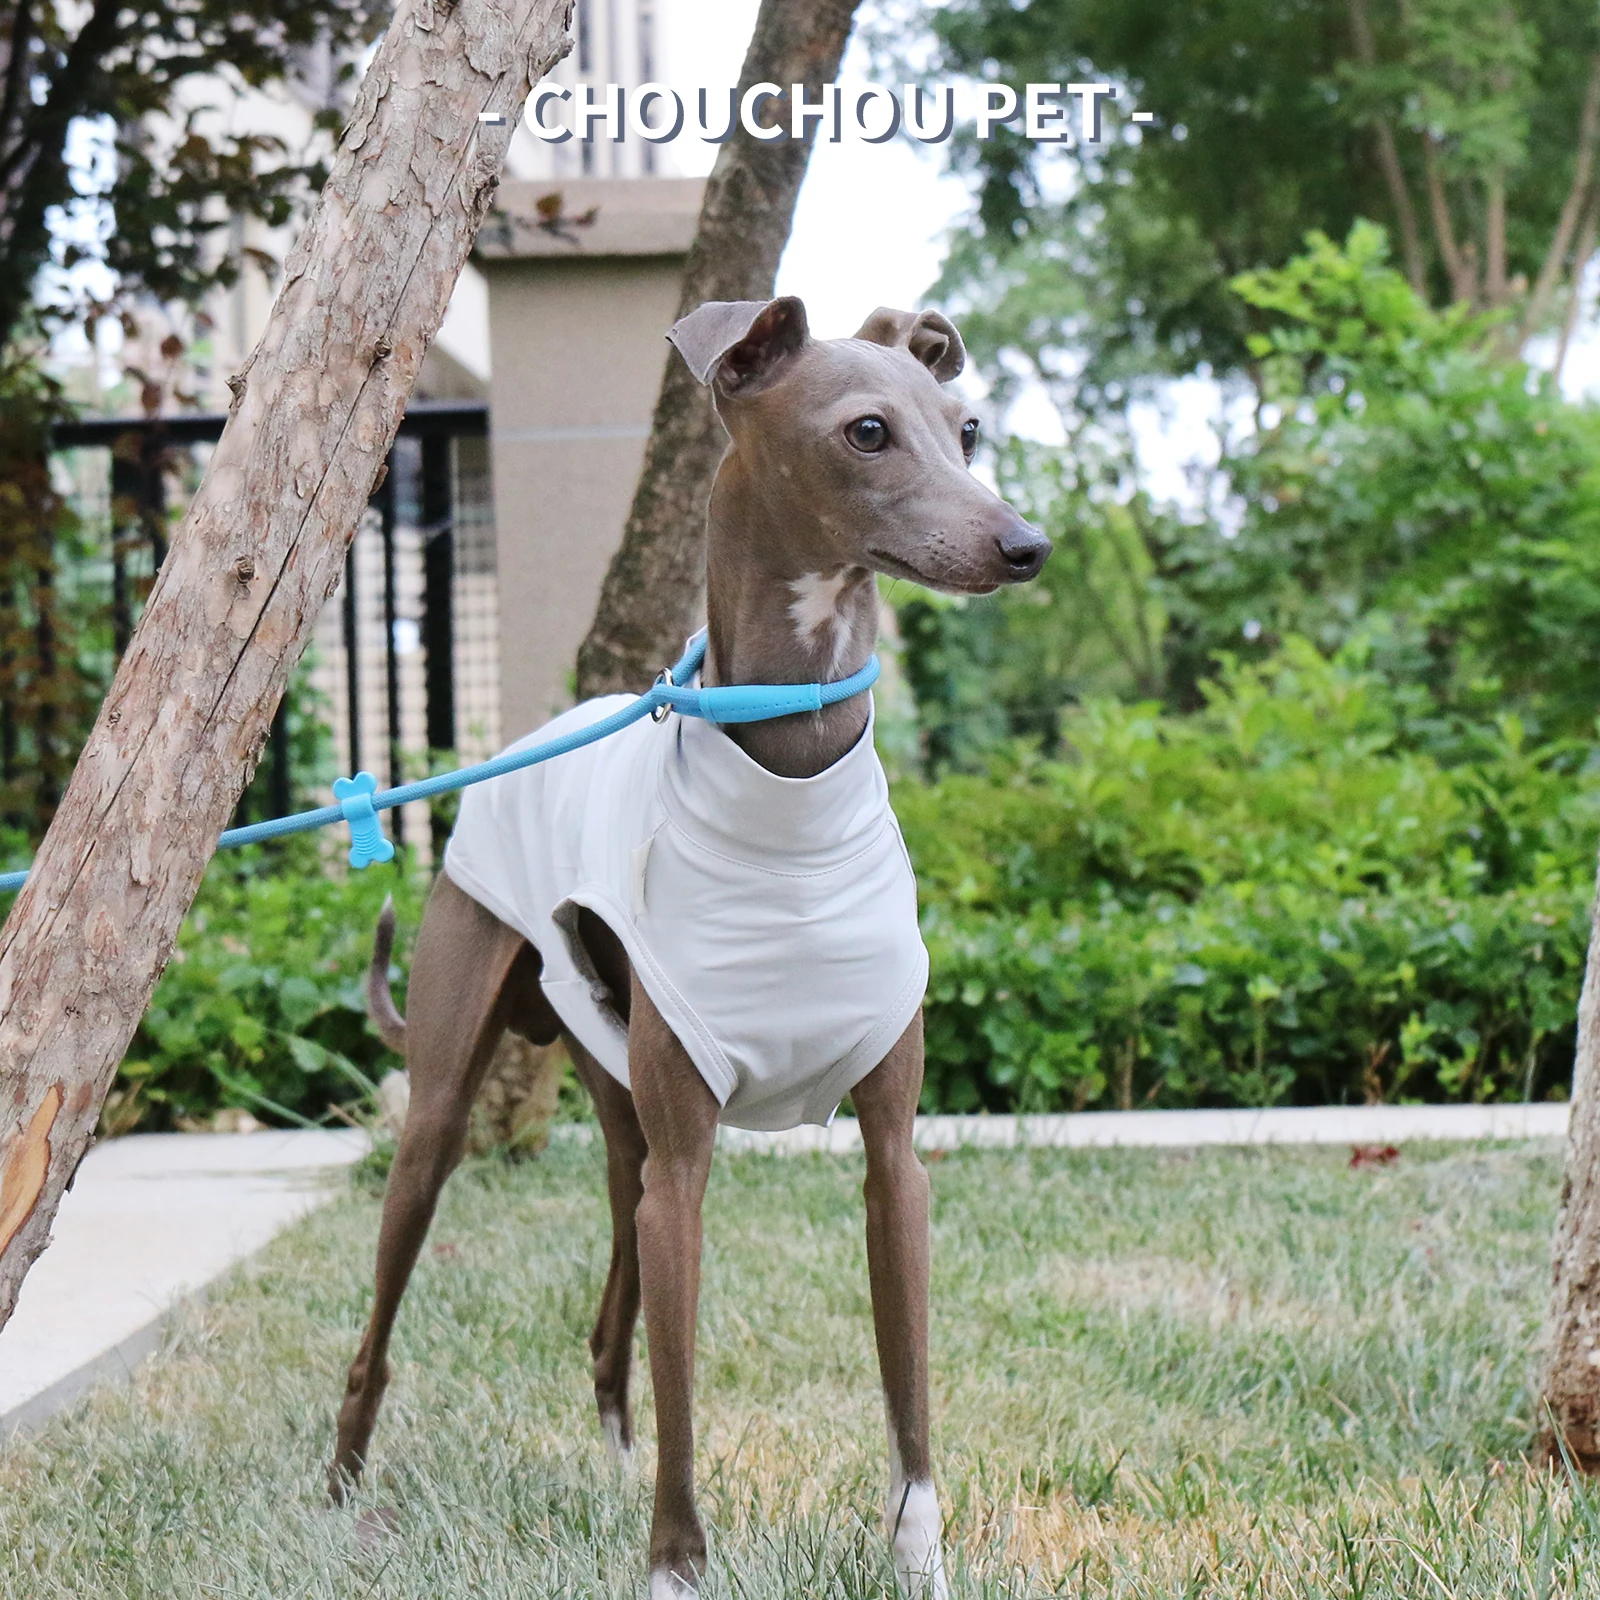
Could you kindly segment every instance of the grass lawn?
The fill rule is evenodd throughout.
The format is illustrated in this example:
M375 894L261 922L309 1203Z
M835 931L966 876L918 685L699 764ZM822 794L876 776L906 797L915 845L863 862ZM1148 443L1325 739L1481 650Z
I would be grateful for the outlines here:
M1441 1597L1599 1595L1600 1502L1528 1469L1521 1457L1534 1428L1529 1378L1560 1170L1551 1147L1409 1148L1395 1168L1350 1171L1341 1152L962 1153L934 1163L934 1454L959 1595ZM288 1234L194 1311L130 1390L106 1389L0 1455L0 1590L6 1597L229 1597L427 1600L640 1594L654 1441L647 1375L639 1385L640 1470L614 1473L599 1446L584 1348L608 1254L598 1151L564 1146L525 1166L479 1161L454 1177L398 1327L395 1370L362 1507L394 1531L362 1539L355 1515L324 1510L321 1481L340 1384L366 1312L378 1200L359 1190ZM697 1406L702 1504L714 1547L709 1597L883 1596L892 1589L878 1511L886 1481L855 1160L719 1158L709 1195Z

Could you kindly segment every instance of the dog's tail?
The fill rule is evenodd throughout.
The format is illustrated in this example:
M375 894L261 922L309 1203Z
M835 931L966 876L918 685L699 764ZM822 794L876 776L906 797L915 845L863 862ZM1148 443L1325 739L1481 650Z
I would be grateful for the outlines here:
M405 1020L396 1007L389 984L388 973L396 929L396 916L392 895L385 899L376 927L373 952L367 975L366 989L369 1014L381 1039L392 1050L404 1055L407 1029Z

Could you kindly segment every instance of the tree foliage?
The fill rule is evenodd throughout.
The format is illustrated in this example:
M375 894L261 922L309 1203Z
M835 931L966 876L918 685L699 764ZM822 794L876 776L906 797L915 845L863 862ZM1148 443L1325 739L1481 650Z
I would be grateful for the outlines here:
M1430 308L1389 261L1381 229L1358 222L1342 246L1317 233L1287 266L1240 275L1229 289L1259 325L1246 344L1258 381L1255 427L1227 443L1216 476L1229 501L1184 515L1150 504L1117 429L1086 420L1063 450L1014 445L998 464L1006 490L1051 532L1058 546L1042 589L1006 595L986 610L903 604L908 674L924 707L929 771L981 764L983 749L1021 733L1056 742L1052 708L1099 693L1161 697L1177 709L1197 709L1219 653L1264 661L1290 636L1306 637L1331 656L1356 640L1401 699L1407 738L1449 760L1467 760L1498 717L1515 713L1537 738L1594 738L1600 687L1600 416L1560 399L1551 381L1506 354L1500 333L1506 313Z
M972 304L963 327L982 354L1008 353L1093 407L1129 386L1207 365L1217 372L1249 366L1250 309L1227 289L1237 273L1286 263L1311 228L1342 238L1359 217L1381 221L1395 237L1408 281L1430 304L1517 305L1523 331L1546 326L1594 245L1600 197L1594 153L1600 133L1600 15L1569 0L1232 0L1200 7L1145 0L1110 7L1076 0L953 0L930 17L939 48L935 69L1012 82L1110 80L1121 90L1105 144L1066 151L1067 184L1052 176L1053 154L1010 131L959 147L957 159L979 182L978 227L954 243L941 292ZM1136 128L1123 116L1135 104L1159 116L1153 131Z
M272 138L233 131L225 102L235 93L309 71L318 56L353 67L353 51L381 30L384 8L368 0L278 0L254 9L217 0L101 0L69 8L44 0L0 0L0 349L12 339L27 318L38 272L51 257L51 210L103 205L109 218L97 246L129 295L146 291L163 300L194 299L213 283L230 283L239 271L240 253L216 238L232 216L258 216L275 225L287 220L295 193L322 174ZM103 177L76 176L67 156L73 126L108 132L112 147ZM65 244L56 253L57 264L72 267L82 247Z
M86 636L84 608L73 586L74 557L81 555L81 529L49 472L48 431L64 410L57 388L26 365L0 363L0 828L38 838L61 795L102 690L88 657L93 643Z
M1268 323L1249 343L1262 382L1259 426L1223 462L1243 511L1237 529L1198 524L1164 557L1170 694L1187 701L1219 648L1260 658L1290 633L1308 635L1329 652L1362 635L1391 681L1407 687L1415 737L1454 742L1465 728L1513 710L1546 736L1593 736L1600 696L1600 420L1590 408L1564 404L1548 381L1498 352L1494 317L1427 307L1387 261L1383 234L1359 223L1344 247L1313 234L1306 252L1283 268L1240 276L1239 297Z

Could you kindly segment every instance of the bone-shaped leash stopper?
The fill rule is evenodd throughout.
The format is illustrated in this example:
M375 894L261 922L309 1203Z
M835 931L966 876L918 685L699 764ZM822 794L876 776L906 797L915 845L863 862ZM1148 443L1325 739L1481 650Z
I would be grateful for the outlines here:
M383 836L372 800L378 786L373 773L362 771L353 778L338 778L333 785L333 793L350 828L352 841L349 857L351 866L359 869L375 862L387 862L393 858L395 850L394 844Z

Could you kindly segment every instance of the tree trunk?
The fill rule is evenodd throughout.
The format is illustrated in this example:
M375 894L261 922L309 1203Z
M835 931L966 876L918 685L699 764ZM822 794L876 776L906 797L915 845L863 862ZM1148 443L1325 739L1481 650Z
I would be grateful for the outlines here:
M1541 1455L1558 1462L1563 1452L1584 1472L1600 1471L1600 881L1598 877L1585 975L1580 1001L1565 1169L1553 1246L1552 1291L1541 1341Z
M50 209L72 195L72 183L65 150L69 127L82 102L68 85L79 85L100 70L100 63L125 44L124 23L126 8L111 0L99 0L75 17L77 30L43 105L34 105L29 89L29 42L34 33L33 6L7 5L0 13L0 27L5 28L5 81L0 86L0 351L10 342L30 303L34 279L48 252Z
M1593 57L1580 116L1573 176L1553 235L1530 296L1522 326L1523 336L1527 337L1540 331L1549 312L1566 263L1567 254L1593 182L1596 151L1600 141L1600 51Z
M1572 273L1572 286L1552 369L1552 378L1559 389L1569 349L1582 312L1583 284L1589 263L1595 251L1597 230L1600 226L1600 197L1592 192L1579 228Z
M86 1147L116 1067L147 1004L219 835L261 750L285 682L341 572L346 550L496 184L506 146L530 88L568 49L569 0L404 0L367 74L318 207L288 261L264 337L237 379L232 417L152 593L32 871L0 937L0 1327L6 1322L27 1269L45 1246L60 1197ZM502 127L478 123L484 111L506 116Z
M1457 245L1449 202L1437 156L1437 144L1431 132L1423 135L1425 179L1437 244L1451 282L1453 301L1473 306L1477 299L1477 281L1476 264L1468 250Z
M704 580L704 524L710 488L727 440L705 390L675 357L667 362L640 479L622 540L605 579L594 622L577 655L578 696L643 690L663 665L676 659L700 612ZM694 241L687 260L678 316L709 300L763 299L770 296L818 123L811 121L805 141L755 139L742 128L722 147L707 186ZM816 102L822 86L835 80L859 0L763 0L740 78L740 94L753 83L805 84L808 101ZM790 96L762 102L766 125L790 124Z
M1380 114L1373 121L1374 140L1380 168L1387 187L1399 230L1407 280L1419 298L1427 299L1426 266L1418 222L1391 126L1387 117ZM1376 45L1370 22L1366 0L1350 0L1351 29L1357 57L1364 69L1374 71L1378 64Z

